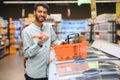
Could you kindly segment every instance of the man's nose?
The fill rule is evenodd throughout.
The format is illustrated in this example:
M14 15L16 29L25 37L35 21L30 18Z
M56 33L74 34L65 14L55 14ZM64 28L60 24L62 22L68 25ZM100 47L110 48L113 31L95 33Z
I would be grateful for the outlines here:
M41 12L41 15L44 16L46 14L43 12Z

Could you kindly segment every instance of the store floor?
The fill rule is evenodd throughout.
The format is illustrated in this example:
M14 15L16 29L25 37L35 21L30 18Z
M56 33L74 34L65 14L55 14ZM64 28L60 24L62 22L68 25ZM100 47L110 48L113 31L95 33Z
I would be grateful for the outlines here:
M22 56L17 53L16 55L9 55L5 57L2 59L0 59L0 80L25 80L24 77L24 69L23 56Z

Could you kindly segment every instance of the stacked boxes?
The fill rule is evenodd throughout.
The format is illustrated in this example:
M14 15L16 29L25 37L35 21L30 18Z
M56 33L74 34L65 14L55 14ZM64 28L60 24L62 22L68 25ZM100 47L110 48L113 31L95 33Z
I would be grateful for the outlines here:
M9 31L10 43L10 54L16 54L16 45L15 47L16 40L14 36L15 36L16 28L14 24L12 22L12 18L9 18Z

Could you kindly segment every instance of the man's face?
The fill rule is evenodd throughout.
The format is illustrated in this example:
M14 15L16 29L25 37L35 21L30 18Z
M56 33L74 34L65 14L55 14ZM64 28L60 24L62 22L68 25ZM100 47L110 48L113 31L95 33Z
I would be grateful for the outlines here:
M45 21L48 14L47 9L41 6L38 6L36 10L35 12L34 10L34 14L35 18L38 22L42 22Z

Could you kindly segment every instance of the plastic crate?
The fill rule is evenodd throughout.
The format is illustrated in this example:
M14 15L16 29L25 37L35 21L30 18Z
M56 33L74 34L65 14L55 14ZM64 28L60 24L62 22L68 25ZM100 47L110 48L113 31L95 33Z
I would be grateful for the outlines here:
M86 58L87 56L87 52L88 42L87 41L83 41L83 42L72 44L68 44L53 46L53 47L55 51L58 62L59 61L71 60L76 57Z

